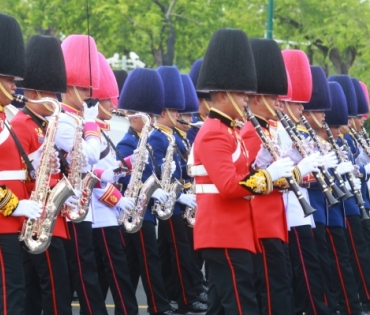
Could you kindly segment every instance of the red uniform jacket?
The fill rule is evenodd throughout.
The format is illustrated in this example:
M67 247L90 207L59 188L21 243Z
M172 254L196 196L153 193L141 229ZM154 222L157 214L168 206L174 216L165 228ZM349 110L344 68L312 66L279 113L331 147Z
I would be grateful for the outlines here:
M17 171L25 169L24 165L19 152L14 141L7 128L3 124L5 120L5 114L2 112L0 112L0 150L1 154L0 163L0 171ZM25 219L24 217L11 217L13 216L4 217L0 212L0 234L16 233L20 232L22 226ZM26 187L24 181L18 180L0 180L0 185L4 185L9 189L17 196L19 200L26 199L28 198Z
M288 232L286 214L282 196L278 189L274 189L271 194L264 196L256 196L251 202L252 208L257 234L259 239L264 238L278 238L285 242L288 242ZM261 146L261 141L251 122L247 122L241 131L241 135L248 149L251 163L254 161ZM269 132L269 123L261 118L255 117L258 119L263 130L271 136Z
M232 248L243 249L255 252L259 250L251 209L251 201L244 197L250 198L255 190L265 194L269 188L265 185L268 181L262 172L250 173L248 163L248 153L240 137L234 128L234 121L219 111L211 109L210 115L200 130L194 142L194 163L193 172L197 189L197 201L196 222L194 228L194 249L211 248ZM216 193L201 193L205 183L217 187ZM202 174L201 168L205 167L206 175Z
M24 150L27 155L32 155L41 146L44 141L44 134L42 129L32 120L31 116L27 115L23 111L19 111L15 117L11 120L12 127L16 134ZM53 232L53 236L56 236L64 238L69 238L69 235L67 225L65 218L61 216L59 212ZM28 194L27 198L29 198L32 191L34 187L34 183L29 181L27 184L27 188ZM58 175L53 175L54 179L51 180L50 185L53 186L57 183L55 177L61 178L59 173ZM39 119L41 124L46 123L40 117Z

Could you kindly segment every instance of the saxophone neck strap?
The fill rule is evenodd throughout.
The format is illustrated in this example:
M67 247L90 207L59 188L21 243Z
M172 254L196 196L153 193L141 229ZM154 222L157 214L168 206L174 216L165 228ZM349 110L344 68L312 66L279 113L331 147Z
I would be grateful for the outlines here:
M124 159L124 158L117 149L116 147L111 140L107 134L102 130L100 130L102 135L103 135L106 140L108 144L108 153L109 151L109 147L113 147L112 148L114 151L119 160L123 165L123 166L129 170L130 168Z
M161 171L157 162L153 153L153 151L150 145L148 144L147 143L146 147L149 153L151 159L154 166L155 172L158 179L161 179Z
M24 106L22 110L26 115L30 116L33 121L42 131L45 136L46 134L46 130L47 124L39 118L30 110L25 106ZM68 169L69 165L69 164L66 159L66 154L55 145L54 144L54 149L58 152L58 156L60 160L61 164L61 172L66 175L66 170Z
M34 181L36 178L36 173L34 168L31 162L23 148L17 136L14 131L9 125L7 121L6 120L4 124L9 131L17 147L19 152L20 152L21 156L27 167L27 171L30 178Z

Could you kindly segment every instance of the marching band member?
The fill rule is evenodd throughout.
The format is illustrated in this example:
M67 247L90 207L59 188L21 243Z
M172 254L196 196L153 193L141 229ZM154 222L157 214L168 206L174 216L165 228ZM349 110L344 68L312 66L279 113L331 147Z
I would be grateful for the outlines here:
M176 198L172 216L164 220L160 218L158 226L158 249L162 262L169 258L165 253L170 253L172 275L175 283L175 290L174 295L178 304L179 312L185 311L189 312L198 313L203 312L207 309L206 305L200 303L196 295L191 271L192 267L191 254L190 248L183 219L180 204L191 207L196 207L195 194L186 194L181 192ZM163 81L165 98L164 105L164 109L159 117L157 117L155 127L149 139L149 143L153 149L153 154L157 162L163 173L166 166L167 152L170 142L168 135L175 137L173 134L173 128L177 125L177 121L179 117L178 111L185 109L185 104L184 91L180 73L176 67L162 66L156 70L160 75ZM180 181L182 177L182 170L179 150L176 147L171 165L172 180Z
M339 204L333 206L329 209L322 191L311 185L309 189L310 202L317 210L313 215L315 220L316 228L314 229L315 239L320 256L326 241L329 255L329 266L322 266L324 276L327 277L327 281L331 281L335 296L334 304L339 303L340 312L346 314L362 314L361 306L359 302L354 275L349 260L349 252L345 236L345 210L341 199ZM313 93L310 101L304 109L304 116L318 136L320 146L328 153L331 149L328 137L324 128L325 116L325 112L331 110L331 96L325 74L322 68L317 66L311 66L311 71L313 79ZM339 174L343 166L343 162L335 166ZM325 236L321 235L323 227L325 230ZM326 272L331 273L331 280L329 280L330 274L326 276ZM326 157L324 157L324 163L328 162ZM326 165L329 170L331 165ZM307 132L303 128L301 132ZM324 255L319 259L325 259Z
M115 314L130 315L137 315L138 311L138 307L132 283L130 278L129 271L124 250L122 243L118 241L120 237L120 228L117 221L117 217L119 212L133 207L135 201L131 198L127 198L122 196L120 191L110 182L97 184L93 190L92 200L90 205L94 219L92 226L93 230L93 242L96 261L103 265L103 275L99 276L100 284L103 277L108 282L113 298L115 306ZM99 52L100 80L100 84L98 89L93 91L93 97L99 99L99 113L96 121L103 132L109 128L109 120L112 116L112 111L117 104L118 94L118 90L115 77L108 63L103 55ZM106 170L109 174L111 168L115 169L119 166L121 162L116 160L116 153L103 137L100 159L98 163L93 166L93 169ZM102 288L103 295L106 296L107 288ZM105 176L103 171L101 177L102 183ZM115 175L117 181L121 175Z
M285 209L281 190L286 189L286 182L280 181L273 184L277 186L270 195L264 196L256 196L251 200L252 211L256 226L256 232L263 252L254 256L254 265L256 276L256 290L260 300L261 314L293 314L293 296L291 290L291 284L292 276L287 244L288 240L288 233ZM256 67L257 79L257 95L251 96L248 106L259 122L264 133L278 144L279 138L274 139L273 129L277 127L278 118L275 111L278 105L278 95L287 95L287 78L285 66L280 49L275 41L263 39L252 39L251 45ZM247 122L241 131L241 135L249 151L249 158L254 162L253 166L257 169L263 169L271 163L272 159L270 153L266 153L271 159L267 162L264 155L265 147L260 152L261 141L254 127L251 122ZM279 157L283 157L283 151Z
M362 214L358 206L354 197L345 200L344 203L346 218L346 234L350 257L350 262L355 276L359 295L363 308L368 308L370 288L370 258L369 253L365 239L364 234L370 231L365 231L361 222ZM353 78L351 79L347 76L333 76L328 79L331 86L337 82L345 92L344 96L348 96L346 103L347 107L348 116L356 117L352 120L352 118L342 117L347 119L344 123L338 124L328 123L335 139L338 136L337 143L341 147L346 145L342 137L338 137L340 131L338 126L344 126L348 124L348 119L353 122L357 118L358 114L368 112L367 102L359 81ZM356 171L358 178L357 180L360 185L365 185L368 178L366 167L370 170L370 166L362 165ZM348 152L348 161L354 164L357 147L356 140L349 134L345 137L351 141L351 148L356 148L354 152ZM338 91L332 92L332 99L338 96ZM362 201L367 201L364 195ZM367 220L368 216L362 218L363 220ZM360 122L362 121L362 114L361 115ZM356 128L356 124L353 124L354 128Z
M25 283L20 244L18 238L18 234L26 217L36 219L40 217L42 210L40 205L33 201L27 200L28 195L25 183L26 177L26 169L13 137L10 133L10 126L6 119L4 107L11 103L16 88L14 80L23 78L25 70L24 55L24 47L22 35L18 22L11 16L0 13L0 59L0 148L3 153L0 161L0 278L0 289L2 298L0 300L0 312L4 314L25 314ZM33 165L36 169L38 165Z
M325 293L322 278L320 263L319 259L317 255L315 242L312 229L316 226L312 215L304 217L302 208L293 192L283 193L283 195L287 216L289 241L288 245L293 272L294 310L296 314L329 314L329 309L325 303L324 298ZM308 58L304 52L300 50L284 50L282 53L287 72L290 78L290 82L288 94L289 96L284 102L284 106L283 110L292 122L297 123L307 102L311 99L312 89L312 77ZM306 176L302 176L302 182L300 186L300 191L305 198L309 200L307 189L308 184L316 179L310 174ZM279 135L282 143L289 152L294 145L284 128L280 128ZM295 158L299 160L302 156L295 154ZM303 160L297 162L303 164ZM315 158L320 162L320 158Z
M46 251L40 254L29 253L27 249L23 251L23 262L25 271L26 287L26 314L51 314L71 314L70 297L69 292L64 289L70 287L67 260L63 244L63 239L68 239L69 235L66 220L59 212L53 232L51 243ZM63 56L59 41L55 37L36 35L31 38L26 47L26 70L24 79L20 84L24 91L24 95L31 100L37 100L44 97L56 99L56 93L64 93L66 89L66 74ZM24 151L28 155L29 161L37 158L38 151L44 141L48 122L47 117L53 113L54 109L49 103L39 104L29 102L16 115L11 122L14 131ZM34 188L34 182L30 180L27 184L29 195ZM54 186L57 179L51 179L50 186Z
M83 117L84 121L83 129L84 133L83 139L79 139L82 143L83 152L79 153L84 156L85 161L82 166L81 172L86 172L100 160L101 137L98 125L95 121L98 113L98 106L87 107L85 100L90 97L90 90L98 88L100 76L98 53L93 38L82 35L70 35L61 43L66 67L67 79L67 88L66 93L62 94L63 109L71 115L60 114L58 129L55 140L56 146L68 154L73 155L74 141L78 127L78 116ZM74 289L77 292L81 308L84 314L107 314L105 303L99 284L92 242L92 216L90 211L83 222L75 223L71 221L67 223L71 239L64 242L70 272L72 292L71 297ZM70 169L69 172L76 171Z
M220 29L214 33L209 43L197 83L197 91L210 91L213 106L207 119L198 133L194 143L194 163L192 170L196 184L197 209L194 230L194 246L196 250L201 250L209 271L208 309L207 314L260 314L257 303L253 281L253 266L252 261L253 253L260 249L251 206L252 195L267 194L272 191L272 182L293 170L292 163L287 159L279 160L273 163L265 170L254 170L250 168L249 148L245 146L236 128L235 119L243 119L248 100L248 94L255 93L257 89L256 75L252 52L247 36L243 31L235 29Z
M134 233L124 233L125 249L131 280L136 291L141 276L148 303L148 313L155 315L172 315L173 312L167 299L161 271L160 261L156 239L156 220L150 206L145 210L141 229ZM162 113L164 105L164 90L161 78L155 70L138 68L130 73L121 92L119 100L119 108L128 111L129 114L144 113L155 117ZM122 157L126 157L132 154L138 146L144 125L142 117L129 116L130 126L122 140L118 143L117 148ZM153 160L151 158L152 162L145 166L141 181L143 183L147 180L152 173L159 175ZM163 189L157 188L151 197L164 203L168 195ZM123 186L122 195L124 193L130 180L130 175L120 179Z
M207 117L212 106L212 102L209 93L201 92L197 92L199 107L199 111L192 115L192 123L200 122L204 122ZM197 83L203 59L198 59L192 66L191 71L190 69L189 75L192 81L195 88L196 88ZM187 137L191 144L192 145L199 130L199 129L195 127L191 127L187 133Z

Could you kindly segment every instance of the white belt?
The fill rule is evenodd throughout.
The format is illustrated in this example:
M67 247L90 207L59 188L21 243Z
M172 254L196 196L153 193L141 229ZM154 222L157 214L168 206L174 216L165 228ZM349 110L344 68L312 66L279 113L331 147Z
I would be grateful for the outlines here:
M15 170L13 171L0 171L0 181L13 180L26 180L26 171L24 170Z
M199 194L219 194L219 192L217 188L214 184L196 184L196 193Z
M204 166L202 165L195 165L197 166L192 166L191 169L191 175L194 176L208 176L208 174Z

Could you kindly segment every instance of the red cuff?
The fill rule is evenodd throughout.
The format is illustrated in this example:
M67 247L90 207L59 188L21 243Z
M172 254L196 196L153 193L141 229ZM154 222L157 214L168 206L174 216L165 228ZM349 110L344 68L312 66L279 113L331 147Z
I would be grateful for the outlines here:
M125 158L124 159L124 160L129 168L130 169L132 169L131 156L133 155L131 155Z
M305 184L311 183L316 181L316 180L313 174L311 173L307 175L302 178L302 183Z
M114 186L111 184L109 184L109 186L107 190L103 195L103 196L99 198L99 201L108 206L108 207L112 207L116 206L122 197L122 195L118 189Z

